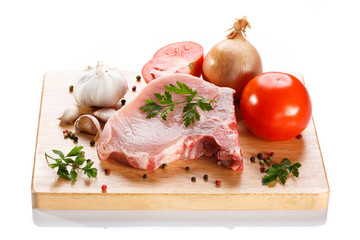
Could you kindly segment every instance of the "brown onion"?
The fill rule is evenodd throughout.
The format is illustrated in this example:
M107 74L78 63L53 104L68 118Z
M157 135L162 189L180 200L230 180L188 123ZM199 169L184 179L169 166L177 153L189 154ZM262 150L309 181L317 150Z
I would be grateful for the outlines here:
M250 28L250 25L245 17L241 19L238 19L234 24L233 28L231 28L232 32L228 35L226 39L218 43L209 51L204 59L203 66L203 78L208 81L220 87L229 87L237 91L234 96L235 99L240 99L243 90L248 82L254 77L263 71L261 58L258 52L252 44L244 38L246 26Z

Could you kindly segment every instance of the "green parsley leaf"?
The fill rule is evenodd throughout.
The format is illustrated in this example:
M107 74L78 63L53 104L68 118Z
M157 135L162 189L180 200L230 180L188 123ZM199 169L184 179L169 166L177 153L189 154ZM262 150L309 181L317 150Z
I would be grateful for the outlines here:
M97 176L98 170L95 168L89 168L91 169L84 170L84 174L85 174L90 178L96 178Z
M162 111L160 115L162 118L162 119L166 121L167 120L167 116L168 110L167 108L166 110Z
M69 172L68 171L66 167L62 165L59 165L58 168L57 174L61 177L65 179L70 180Z
M296 177L300 176L299 175L298 167L299 169L301 166L301 164L299 163L294 163L293 165L289 166L288 170Z
M53 152L54 153L58 155L63 158L64 156L64 155L61 151L57 150L52 150Z
M70 172L71 178L73 182L76 182L77 178L77 173L74 169L73 167Z
M291 164L290 160L286 158L284 158L280 163L281 166L284 170L284 168L288 168Z
M95 163L91 161L89 162L88 162L84 168L81 169L85 170L83 171L88 170L92 167L92 165Z
M144 112L150 112L146 117L147 119L155 117L158 112L164 107L160 105L155 102L154 100L149 99L145 101L146 103L146 104L139 108Z
M211 103L216 103L216 100L207 99L201 96L197 96L197 91L190 88L184 83L177 81L176 86L173 84L165 85L164 87L165 89L164 94L156 93L154 95L158 102L158 103L151 99L145 100L145 105L141 106L140 108L144 113L149 112L146 117L147 119L155 117L160 111L160 117L166 121L167 119L168 110L173 111L176 105L180 104L185 103L185 106L183 110L183 121L185 126L187 127L191 124L195 124L195 120L200 121L200 115L197 109L197 105L202 111L208 111L213 110ZM171 93L173 93L181 95L185 95L186 101L173 102Z
M66 156L66 157L70 157L78 155L83 148L83 146L75 146Z
M197 93L196 89L195 91L188 87L185 83L182 83L178 81L176 83L178 87L174 86L173 84L169 84L169 86L164 86L164 87L167 91L182 95L187 94L189 94L195 96Z
M198 102L198 106L204 111L208 111L213 110L213 109L212 105L207 101L209 100L203 99Z
M281 183L284 184L285 184L287 179L288 171L287 171L284 169L282 169L279 174L278 176Z
M78 153L78 154L75 159L74 164L76 167L80 166L87 160L82 157L82 153Z
M266 175L262 178L262 185L267 185L277 180L278 179L282 184L286 184L288 174L290 173L296 177L298 177L299 173L298 168L302 166L301 165L300 163L295 163L291 165L291 163L289 159L284 158L279 164L273 164L271 168L270 168L265 171Z

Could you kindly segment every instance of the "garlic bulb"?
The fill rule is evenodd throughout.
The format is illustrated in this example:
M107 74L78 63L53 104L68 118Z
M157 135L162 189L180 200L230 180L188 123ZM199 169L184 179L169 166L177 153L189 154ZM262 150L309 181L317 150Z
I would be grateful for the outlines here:
M75 121L75 123L74 124L76 133L82 132L94 135L97 135L100 131L100 124L98 120L93 116L86 114L81 116Z
M64 123L69 124L74 122L80 115L80 111L77 105L75 104L70 106L69 106L63 113L61 117L59 118L61 121L61 123Z
M74 84L74 91L73 95L76 101L79 106L111 107L118 103L119 100L125 95L128 90L128 85L126 80L122 72L115 68L104 66L103 62L98 61L96 68L89 67L85 69L77 80Z

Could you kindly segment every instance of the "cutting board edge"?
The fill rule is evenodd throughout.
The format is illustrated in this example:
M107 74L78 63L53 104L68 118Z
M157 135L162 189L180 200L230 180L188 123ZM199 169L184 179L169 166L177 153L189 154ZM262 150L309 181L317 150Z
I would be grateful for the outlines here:
M71 210L81 209L94 210L313 210L328 209L329 191L318 193L286 193L282 194L260 193L221 194L182 193L174 194L168 194L140 193L136 194L122 193L50 193L38 192L32 191L32 207L38 209L48 209ZM139 205L137 201L133 201L140 198L143 199L143 205ZM60 206L59 202L63 203Z
M322 164L324 172L327 185L327 189L330 195L330 187L328 179L326 170L324 161L322 151L321 149L319 140L317 132L315 123L313 115L311 117L311 121L313 125L316 138L317 144L319 151L322 162Z

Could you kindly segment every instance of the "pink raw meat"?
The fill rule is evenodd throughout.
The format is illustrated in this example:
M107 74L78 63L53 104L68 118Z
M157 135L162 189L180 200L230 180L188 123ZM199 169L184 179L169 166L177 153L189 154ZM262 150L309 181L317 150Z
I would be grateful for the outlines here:
M168 163L180 158L187 159L196 159L203 155L208 156L214 156L226 166L235 170L243 170L243 155L239 143L233 98L234 90L229 88L218 87L199 78L183 74L175 74L159 78L149 83L134 100L128 103L114 114L107 122L101 135L97 149L99 158L103 160L110 158L129 164L135 168L151 170L156 169L164 163ZM154 93L165 93L164 85L174 84L176 87L176 81L184 83L193 89L198 91L198 95L218 101L212 104L215 109L204 112L199 107L200 121L196 121L188 127L184 125L182 117L183 104L176 105L174 111L168 113L166 122L161 118L159 113L155 118L146 119L147 113L143 113L139 108L144 105L146 99L156 100ZM174 102L183 101L185 96L172 93Z

